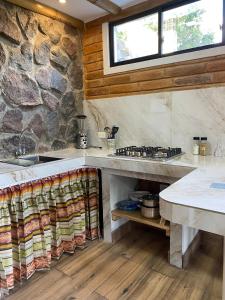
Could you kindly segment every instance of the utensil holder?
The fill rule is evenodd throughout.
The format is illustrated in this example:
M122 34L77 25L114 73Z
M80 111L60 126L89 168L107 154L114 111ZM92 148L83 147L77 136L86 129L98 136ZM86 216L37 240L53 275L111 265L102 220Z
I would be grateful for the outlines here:
M107 146L108 150L113 151L111 152L115 152L116 148L116 139L107 139Z

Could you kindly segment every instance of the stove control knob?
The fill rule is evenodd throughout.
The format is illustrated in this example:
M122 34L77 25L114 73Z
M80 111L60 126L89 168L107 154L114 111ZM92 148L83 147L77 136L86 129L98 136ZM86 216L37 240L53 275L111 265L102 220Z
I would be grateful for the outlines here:
M116 149L116 155L120 155L120 149Z
M147 157L147 152L145 151L142 152L142 157Z
M176 148L176 154L181 154L182 153L182 149L180 148Z

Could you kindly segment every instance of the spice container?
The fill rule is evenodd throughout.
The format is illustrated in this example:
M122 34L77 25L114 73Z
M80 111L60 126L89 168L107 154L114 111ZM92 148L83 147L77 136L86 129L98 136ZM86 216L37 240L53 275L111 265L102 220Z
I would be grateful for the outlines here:
M199 148L199 154L202 156L206 156L208 153L208 146L207 137L201 137L201 140Z
M194 155L199 155L200 145L199 146L200 142L200 138L198 137L193 137L192 153Z

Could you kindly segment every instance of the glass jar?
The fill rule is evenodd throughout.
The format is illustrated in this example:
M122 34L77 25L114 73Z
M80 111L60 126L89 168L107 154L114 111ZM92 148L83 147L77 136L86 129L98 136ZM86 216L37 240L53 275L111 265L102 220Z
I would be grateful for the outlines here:
M208 146L207 137L201 137L200 147L199 148L199 152L201 156L206 156L208 153Z
M194 155L199 155L200 145L199 146L200 142L200 137L193 137L192 153Z

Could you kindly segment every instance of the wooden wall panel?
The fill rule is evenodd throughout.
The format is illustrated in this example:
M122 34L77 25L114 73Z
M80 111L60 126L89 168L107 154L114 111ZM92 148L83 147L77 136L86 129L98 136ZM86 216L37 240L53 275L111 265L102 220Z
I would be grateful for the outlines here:
M143 94L153 92L180 90L214 86L220 86L225 84L225 53L224 55L173 64L149 68L109 75L104 76L103 69L103 55L102 32L101 20L103 21L107 21L106 17L104 17L100 20L94 21L87 24L84 36L84 57L85 79L85 91L86 99L93 99L106 98L127 95ZM116 18L113 16L109 18Z

